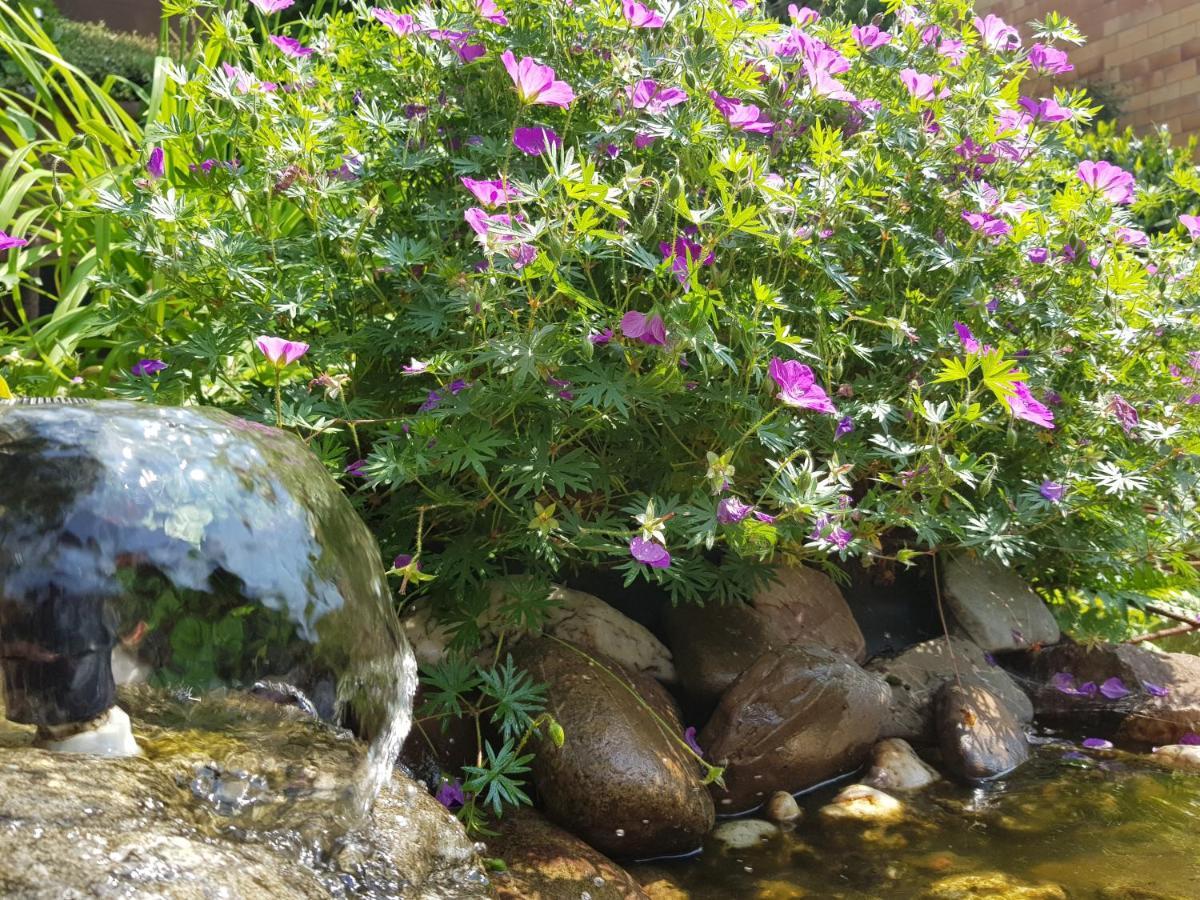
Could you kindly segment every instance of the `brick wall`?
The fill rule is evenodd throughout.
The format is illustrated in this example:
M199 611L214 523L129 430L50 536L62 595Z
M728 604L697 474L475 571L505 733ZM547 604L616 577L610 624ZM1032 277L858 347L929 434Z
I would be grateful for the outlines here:
M1176 135L1200 133L1200 0L978 0L978 9L995 12L1011 24L1023 26L1031 20L1042 20L1048 12L1056 11L1070 18L1089 40L1082 48L1068 48L1076 71L1069 76L1057 76L1064 83L1072 78L1106 87L1119 104L1122 122L1143 131L1159 123L1168 124ZM1023 37L1028 41L1028 28L1021 27Z

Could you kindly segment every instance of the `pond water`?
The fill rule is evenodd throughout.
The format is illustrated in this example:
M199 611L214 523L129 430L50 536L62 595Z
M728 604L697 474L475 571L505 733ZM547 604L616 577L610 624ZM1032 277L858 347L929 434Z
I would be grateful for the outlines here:
M1007 778L976 788L944 782L904 801L910 814L903 823L882 828L859 824L831 827L821 822L818 811L845 783L799 797L805 815L798 825L749 850L726 850L713 841L694 859L639 868L642 880L659 876L679 889L655 896L703 898L842 898L858 900L869 898L1060 898L1108 900L1188 900L1200 896L1200 776L1163 770L1141 755L1116 751L1082 752L1074 745L1051 737L1037 749L1035 758Z

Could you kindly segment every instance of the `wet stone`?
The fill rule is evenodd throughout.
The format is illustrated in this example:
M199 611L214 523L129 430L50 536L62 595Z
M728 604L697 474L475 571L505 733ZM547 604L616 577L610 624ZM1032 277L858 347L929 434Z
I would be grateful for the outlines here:
M1016 715L1004 705L1002 698L980 684L967 682L961 685L946 684L937 697L937 728L943 760L948 770L967 781L985 780L1007 773L1026 761L1030 755L1029 743L1023 728Z

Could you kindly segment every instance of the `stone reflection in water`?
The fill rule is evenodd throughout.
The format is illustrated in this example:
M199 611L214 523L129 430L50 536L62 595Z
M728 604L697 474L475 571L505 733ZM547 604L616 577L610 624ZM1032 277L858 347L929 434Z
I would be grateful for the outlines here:
M204 692L220 686L247 687L267 675L329 689L331 706L372 743L356 784L360 803L373 796L386 778L410 724L416 664L391 607L377 545L340 490L300 440L288 433L208 409L159 407L127 402L0 404L0 666L9 720L34 725L46 742L84 728L114 705L113 663L156 686Z

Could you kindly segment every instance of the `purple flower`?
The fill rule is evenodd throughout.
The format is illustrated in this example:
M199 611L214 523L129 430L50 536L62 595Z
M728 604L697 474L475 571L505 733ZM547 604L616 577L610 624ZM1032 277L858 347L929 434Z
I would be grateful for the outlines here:
M516 148L529 155L537 156L551 148L561 147L562 141L553 129L540 126L532 127L518 127L514 129L513 142Z
M1112 700L1120 699L1129 695L1130 691L1119 677L1111 677L1103 682L1099 687L1099 692L1106 698Z
M1107 740L1096 738L1088 738L1083 740L1081 745L1086 749L1097 750L1109 750L1113 749L1113 744Z
M428 368L431 363L424 361L418 361L415 357L410 359L410 363L402 366L402 373L406 375L415 375L424 373Z
M710 91L710 97L714 104L732 129L753 133L770 134L774 128L774 123L764 115L758 106L737 99L725 97L714 91Z
M441 396L436 390L429 391L425 400L418 409L419 412L427 412L436 409L440 406Z
M967 353L978 353L981 348L979 341L973 335L969 327L963 323L955 322L953 326L961 342L964 349Z
M703 756L703 751L696 740L697 730L695 726L690 726L685 729L683 737L685 742L693 752L699 756Z
M313 48L302 45L299 40L286 36L270 35L269 39L272 44L284 54L296 58L303 58L313 54L315 51Z
M766 524L774 524L776 521L776 517L770 515L755 509L752 512L754 518Z
M1061 693L1072 695L1079 694L1075 684L1075 680L1074 676L1067 672L1059 672L1052 676L1050 683L1051 687Z
M250 0L259 10L265 14L271 14L290 7L294 4L295 0Z
M411 554L403 553L397 555L393 561L393 568L398 569L404 569L412 563L414 558ZM421 569L419 562L417 566L418 571Z
M656 81L649 79L643 79L630 86L626 87L625 91L631 105L635 109L644 109L652 115L661 115L668 109L687 101L687 94L681 88L660 86Z
M366 476L365 469L366 459L357 459L345 466L345 473L352 476L361 478Z
M1047 501L1051 503L1058 503L1062 501L1066 493L1066 486L1051 480L1044 480L1039 488L1040 495Z
M567 108L575 98L572 88L565 81L557 80L555 70L551 67L538 64L535 60L529 57L524 57L518 62L512 52L507 50L500 56L504 66L515 86L519 97L525 104L537 104Z
M1040 247L1034 248L1028 251L1027 257L1031 263L1038 264L1045 264L1049 256L1048 248Z
M404 14L398 14L393 11L376 7L370 10L372 16L399 36L404 36L418 32L420 28L412 15Z
M1078 693L1081 696L1095 697L1098 691L1097 685L1093 682L1089 681L1084 683L1079 686Z
M815 383L814 375L809 367L794 360L783 360L774 356L769 363L768 371L770 376L780 388L777 398L786 405L829 414L836 414L836 410L823 389Z
M903 69L900 73L902 82L914 98L923 101L932 101L936 99L943 99L950 96L949 90L940 87L940 78L918 72L912 69Z
M640 341L648 345L657 346L665 345L666 341L665 325L660 315L654 315L648 318L645 314L637 311L629 311L621 318L620 327L623 335L628 338Z
M150 376L159 373L167 368L167 364L161 360L157 359L142 359L131 367L131 374L136 377Z
M1031 120L1055 123L1069 120L1074 117L1074 111L1061 105L1051 98L1046 98L1039 101L1026 97L1019 97L1019 104L1027 113Z
M629 546L630 554L637 560L653 568L669 568L671 561L671 556L667 549L657 542L648 540L642 537L638 536L631 539Z
M795 4L790 4L787 8L790 20L799 27L818 22L822 16L816 11L807 7L802 7L798 8Z
M827 515L821 515L815 521L813 530L809 536L810 540L821 542L828 542L840 550L844 550L853 540L853 534L835 523Z
M476 7L479 14L485 19L495 24L506 26L510 23L503 10L498 7L494 0L476 0Z
M1025 420L1042 427L1050 429L1054 428L1054 414L1044 405L1033 397L1024 381L1018 381L1013 384L1014 394L1004 400L1014 418Z
M455 396L464 390L472 386L463 379L459 378L452 381L447 387L451 395Z
M984 658L988 665L995 667L999 665L999 664L995 656L990 652L984 652Z
M1020 39L1017 29L1008 25L1004 20L990 13L985 18L975 17L973 23L976 29L980 34L984 45L987 49L995 51L1003 51L1014 50L1020 47Z
M1067 73L1074 70L1074 66L1069 62L1068 54L1064 51L1035 42L1030 49L1028 59L1031 65L1038 73L1051 75Z
M739 523L751 513L753 508L736 497L728 497L718 501L716 517L719 523L727 525Z
M459 181L485 206L491 208L517 201L521 198L519 191L507 185L503 179L489 180L477 180L467 177L461 177Z
M256 338L254 342L256 346L277 368L288 365L305 355L309 349L308 343L290 341L280 337L263 335Z
M609 343L614 336L614 332L612 328L606 328L604 331L590 334L587 339L594 345L601 345Z
M631 27L653 29L662 28L665 20L662 15L637 0L623 0L622 7L623 15Z
M436 800L448 809L454 809L465 804L465 798L462 783L457 778L452 781L443 781L439 786L435 795Z
M1084 160L1078 167L1077 174L1080 180L1088 187L1099 193L1112 204L1127 204L1133 202L1135 182L1132 174L1105 161Z
M24 247L28 245L28 240L10 235L4 231L0 229L0 251L4 251L12 249Z
M659 247L665 261L670 261L672 270L681 284L690 285L690 274L692 267L698 264L706 266L714 264L715 258L711 252L701 259L702 248L700 244L681 234L671 243L661 242Z
M1161 698L1168 696L1170 690L1160 685L1148 682L1142 682L1144 690L1152 696Z
M1137 410L1120 395L1113 395L1108 405L1108 411L1114 415L1126 434L1130 433L1140 420Z
M146 172L151 178L156 180L163 177L165 173L165 155L164 150L160 147L155 147L151 152L146 167Z
M648 133L639 132L634 135L634 143L635 149L643 149L650 146L658 140L658 136L652 135Z
M972 229L986 237L998 240L1012 231L1011 224L986 212L971 212L963 211L962 217Z
M1200 216L1188 215L1179 215L1179 221L1187 230L1190 237L1194 240L1200 239Z
M838 422L835 428L834 439L836 441L853 432L855 429L854 423L850 416L844 416Z
M892 35L886 31L882 31L875 25L860 26L854 25L852 29L852 37L864 51L868 52L881 46L888 44L892 39Z
M1181 736L1177 743L1189 746L1196 746L1200 745L1200 735L1192 732L1188 732Z

